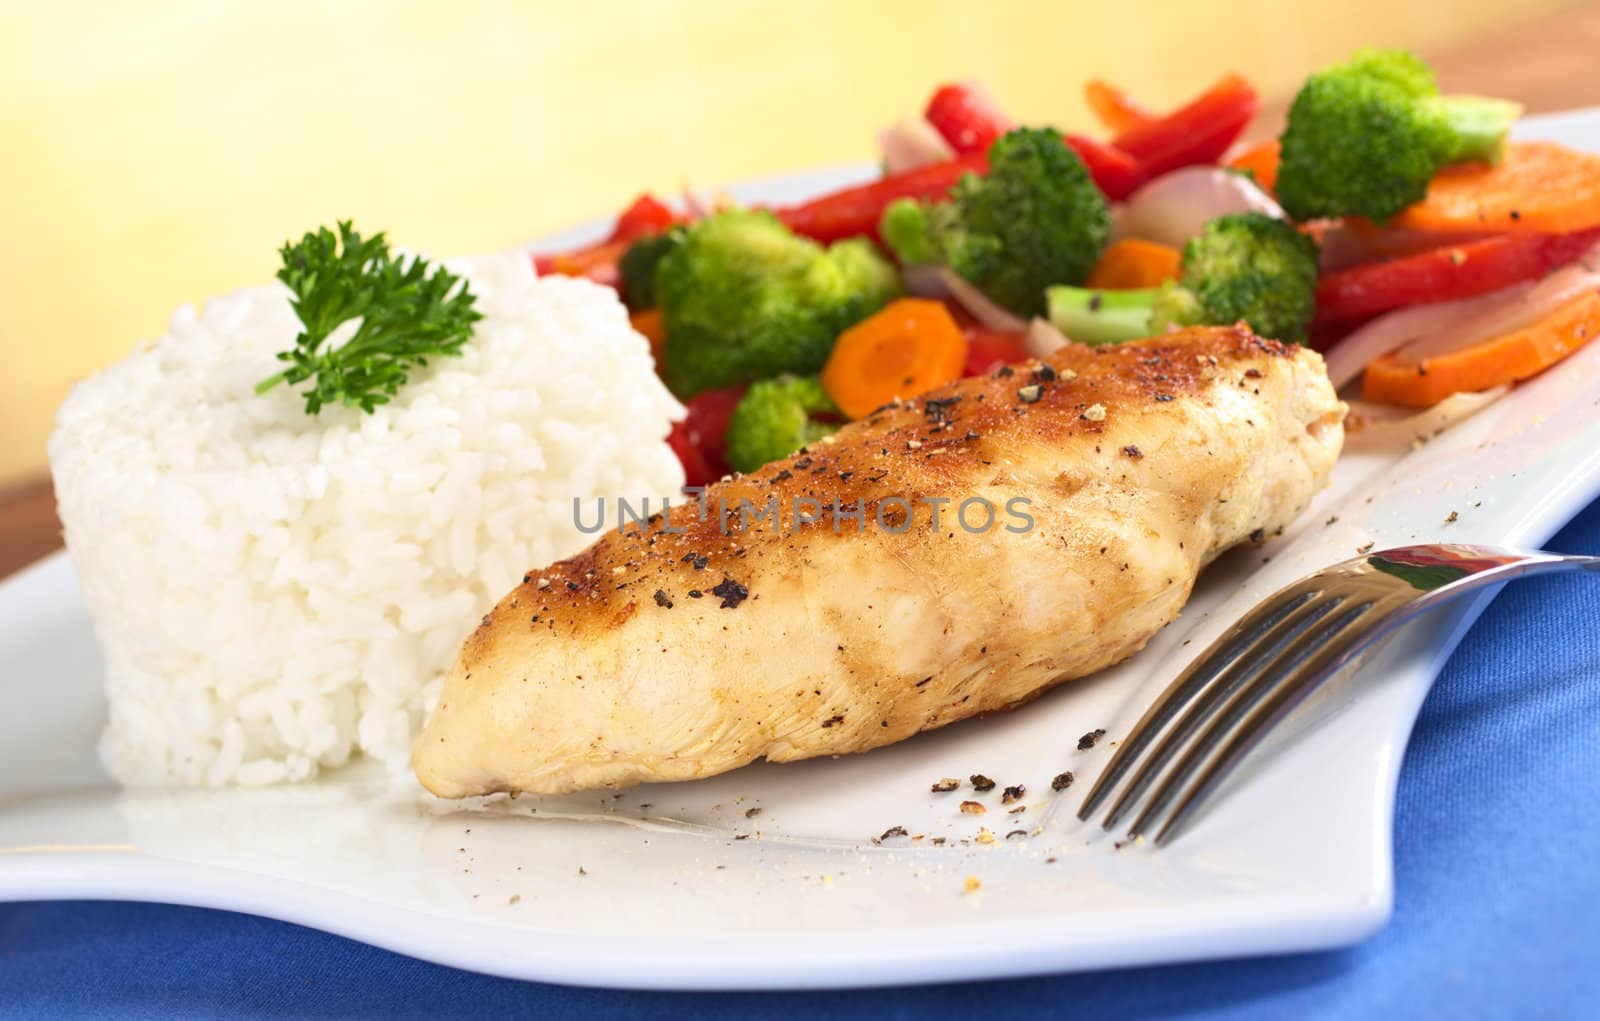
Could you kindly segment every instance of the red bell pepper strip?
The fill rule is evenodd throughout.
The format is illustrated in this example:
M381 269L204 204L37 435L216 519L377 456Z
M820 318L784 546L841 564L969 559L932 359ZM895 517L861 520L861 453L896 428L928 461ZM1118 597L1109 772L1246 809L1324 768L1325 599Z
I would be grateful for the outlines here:
M1144 171L1133 157L1114 145L1093 140L1083 136L1068 134L1063 139L1081 158L1097 186L1111 201L1120 201L1133 192L1146 178Z
M1173 112L1123 132L1114 139L1114 145L1137 160L1147 179L1184 166L1215 163L1239 137L1259 108L1259 98L1254 88L1241 77L1230 73L1199 97Z
M648 193L643 193L619 215L609 241L631 240L665 231L679 221L678 215L670 208Z
M1028 356L1021 332L989 329L975 324L963 325L963 330L968 342L967 355L963 375L969 377L985 375L1006 364L1012 364L1026 360Z
M796 205L773 210L778 219L799 234L824 242L865 235L878 238L877 227L885 208L896 199L907 197L923 200L945 199L951 187L967 172L986 174L989 165L985 152L971 152L951 160L888 176ZM1125 197L1144 180L1142 169L1128 155L1107 144L1071 134L1063 139L1083 160L1097 186L1114 201Z
M668 437L668 442L685 468L687 486L704 486L730 472L724 461L725 437L732 414L744 393L746 387L737 387L703 391L688 402L686 419L674 425Z
M1350 320L1363 318L1406 305L1454 300L1492 292L1542 275L1575 259L1600 241L1600 229L1561 235L1505 235L1437 248L1391 260L1360 265L1323 275L1316 291L1317 317L1323 320Z
M934 127L957 154L986 152L992 143L1014 126L1002 113L988 92L974 83L955 83L942 86L935 91L924 112L925 119Z
M952 186L967 172L985 173L988 165L985 152L974 152L947 161L888 176L795 205L772 210L778 219L797 233L824 242L865 235L876 238L878 224L884 210L893 200L906 197L922 200L935 200L945 197Z

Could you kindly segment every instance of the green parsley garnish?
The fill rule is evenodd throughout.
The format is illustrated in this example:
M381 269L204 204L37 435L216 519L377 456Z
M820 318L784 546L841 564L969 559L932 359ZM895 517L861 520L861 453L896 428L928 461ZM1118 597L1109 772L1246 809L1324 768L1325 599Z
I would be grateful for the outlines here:
M290 367L256 385L256 393L263 393L280 383L295 384L314 378L312 387L303 392L308 414L317 414L324 405L339 403L371 412L397 392L413 367L425 366L430 356L459 356L481 314L474 309L475 298L461 278L418 257L403 259L392 256L384 233L364 239L348 221L340 221L337 238L326 226L281 249L282 267L276 275L294 293L291 302L303 326L294 349L276 355ZM340 325L359 317L361 323L350 340L335 348L326 348L328 338Z

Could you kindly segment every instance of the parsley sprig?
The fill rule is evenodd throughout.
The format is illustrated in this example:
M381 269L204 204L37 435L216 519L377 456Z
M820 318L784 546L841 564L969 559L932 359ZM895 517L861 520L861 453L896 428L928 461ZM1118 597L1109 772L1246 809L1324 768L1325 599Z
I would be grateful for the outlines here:
M416 256L405 260L392 255L383 232L364 239L349 221L340 221L337 238L326 226L281 249L282 267L276 276L294 293L291 302L302 325L295 348L276 355L289 366L255 386L259 395L282 383L293 385L311 379L314 385L303 392L308 414L317 414L323 406L337 403L371 412L396 393L414 367L425 366L431 356L459 356L481 314L474 309L475 298L461 278ZM328 338L339 326L355 318L361 321L352 338L337 347L327 347Z

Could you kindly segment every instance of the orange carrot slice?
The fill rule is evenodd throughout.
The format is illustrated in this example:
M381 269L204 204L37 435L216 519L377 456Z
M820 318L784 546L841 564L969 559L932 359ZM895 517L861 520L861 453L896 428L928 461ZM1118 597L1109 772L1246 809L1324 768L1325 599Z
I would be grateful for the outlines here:
M1248 171L1259 186L1269 192L1273 190L1280 161L1281 144L1275 139L1260 144L1240 153L1228 162L1229 167L1243 171Z
M1571 149L1551 141L1508 142L1505 158L1498 165L1468 164L1444 168L1431 182L1426 199L1397 214L1392 225L1412 229L1461 232L1488 232L1569 233L1600 226L1600 156Z
M1086 86L1086 97L1091 109L1107 130L1114 135L1134 128L1141 127L1157 119L1156 115L1135 101L1123 90L1101 79L1091 79Z
M1407 358L1404 349L1368 364L1362 379L1362 397L1368 401L1414 407L1429 407L1456 393L1480 391L1527 379L1550 367L1600 334L1600 294L1589 292L1561 307L1530 326L1475 345L1417 360Z
M662 365L666 335L662 313L657 307L631 313L629 317L630 322L635 331L643 335L649 341L651 352L657 366Z
M1105 250L1084 285L1090 289L1109 290L1124 290L1149 288L1178 277L1181 263L1181 253L1177 248L1138 239L1126 239L1114 243Z
M821 384L840 409L852 419L860 418L892 400L912 396L961 377L967 356L967 340L944 304L935 300L906 298L897 300L841 334L821 374Z

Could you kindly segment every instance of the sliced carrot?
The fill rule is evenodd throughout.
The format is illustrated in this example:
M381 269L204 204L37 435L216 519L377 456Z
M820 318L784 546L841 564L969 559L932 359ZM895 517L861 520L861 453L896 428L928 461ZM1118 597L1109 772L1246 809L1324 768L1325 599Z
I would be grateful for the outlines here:
M1571 149L1551 141L1508 142L1504 159L1498 165L1468 164L1444 168L1431 182L1426 199L1400 212L1393 220L1393 226L1423 230L1469 232L1569 233L1600 226L1600 156Z
M1405 359L1403 352L1383 357L1366 366L1362 382L1363 397L1369 401L1413 407L1430 407L1455 393L1476 392L1529 378L1553 365L1600 334L1600 294L1590 292L1557 309L1531 326L1466 348L1418 361Z
M1279 141L1275 139L1260 144L1248 149L1229 160L1228 166L1234 169L1249 172L1257 184L1269 192L1274 188L1280 160L1281 146Z
M1182 254L1177 248L1138 239L1126 239L1114 243L1105 250L1083 286L1093 289L1108 290L1128 290L1154 287L1179 275Z
M902 298L842 333L821 373L821 384L840 409L852 419L861 418L890 401L912 396L961 377L967 356L968 342L944 303L935 300Z
M662 364L666 335L662 313L657 307L631 313L629 317L630 322L635 331L643 335L649 341L651 352L657 366Z
M1131 98L1125 91L1101 79L1091 79L1086 86L1086 98L1093 112L1111 134L1118 134L1137 127L1141 127L1157 119L1156 115Z

